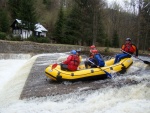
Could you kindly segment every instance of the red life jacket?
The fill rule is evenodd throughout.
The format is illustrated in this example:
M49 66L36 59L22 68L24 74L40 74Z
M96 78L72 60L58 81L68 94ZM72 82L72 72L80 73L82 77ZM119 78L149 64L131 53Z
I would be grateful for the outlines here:
M70 63L71 64L75 66L78 66L80 62L79 57L76 55L72 55L72 57Z
M132 44L128 43L122 46L122 50L123 50L131 54L132 54L136 51L136 47Z
M80 64L80 60L78 56L76 55L70 55L67 59L67 60L63 62L63 63L68 65L68 69L72 71L76 71L79 64Z

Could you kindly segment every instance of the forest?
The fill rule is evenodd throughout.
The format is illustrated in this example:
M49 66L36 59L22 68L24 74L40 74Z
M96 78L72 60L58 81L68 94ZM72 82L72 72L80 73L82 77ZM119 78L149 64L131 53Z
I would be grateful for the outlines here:
M124 43L126 38L131 38L133 43L141 50L145 51L149 49L150 39L150 0L130 0L130 2L122 0L124 3L124 7L115 2L109 4L104 0L0 0L0 40L12 40L12 32L10 26L15 19L19 19L33 23L41 23L48 30L46 43L50 43L63 44L68 44L86 46L93 44L100 47L111 47L118 48ZM33 37L28 40L35 41L33 39L37 37ZM18 40L20 39L15 39Z

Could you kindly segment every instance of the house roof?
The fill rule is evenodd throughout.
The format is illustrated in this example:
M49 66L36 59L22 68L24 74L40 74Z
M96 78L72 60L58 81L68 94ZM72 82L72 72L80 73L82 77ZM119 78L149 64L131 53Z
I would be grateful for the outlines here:
M35 31L39 32L43 32L43 31L47 32L48 31L44 26L39 23L35 24ZM11 26L13 25L15 21L20 24L22 23L22 20L16 19L15 20Z
M40 24L38 23L36 24L35 25L35 31L39 32L46 31L47 33L48 30Z
M17 19L15 20L19 23L22 23L21 20Z

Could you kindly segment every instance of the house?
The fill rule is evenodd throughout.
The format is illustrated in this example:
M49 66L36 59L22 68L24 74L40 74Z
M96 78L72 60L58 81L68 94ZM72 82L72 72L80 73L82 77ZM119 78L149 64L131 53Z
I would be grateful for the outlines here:
M39 23L38 23L34 25L31 23L17 19L15 19L15 20L10 27L12 28L12 32L13 36L19 36L23 39L27 39L29 37L33 35L35 36L42 37L46 37L46 32L49 31L45 28Z
M36 23L38 24L35 24L35 35L38 36L46 37L46 33L48 30L43 27L40 23Z

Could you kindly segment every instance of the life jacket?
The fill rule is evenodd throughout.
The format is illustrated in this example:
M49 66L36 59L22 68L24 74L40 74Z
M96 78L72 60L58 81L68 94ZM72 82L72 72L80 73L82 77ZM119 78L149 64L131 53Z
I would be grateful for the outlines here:
M63 62L63 63L68 65L68 69L71 71L76 71L78 66L80 62L80 60L78 56L76 55L72 55L68 56L67 60Z
M131 54L133 54L136 50L136 46L132 44L125 44L122 46L122 50L123 50Z
M96 66L97 65L101 67L103 67L105 65L104 61L102 57L99 53L98 53L94 55L94 58L96 62Z
M80 60L78 56L76 55L71 55L72 57L70 63L71 65L78 66L80 64Z

